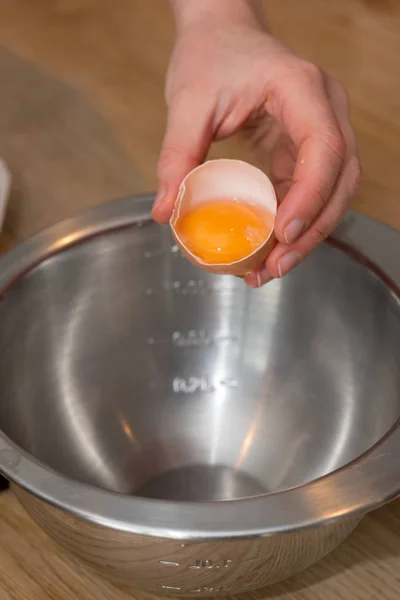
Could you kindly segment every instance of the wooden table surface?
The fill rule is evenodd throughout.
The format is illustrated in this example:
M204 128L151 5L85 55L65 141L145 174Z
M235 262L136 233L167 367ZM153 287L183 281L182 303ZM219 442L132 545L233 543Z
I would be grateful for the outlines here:
M154 189L156 161L165 121L163 78L173 37L173 25L164 0L0 0L0 154L10 165L13 176L12 197L4 231L0 239L0 251L54 221L85 208L125 194ZM396 0L269 0L265 1L274 31L286 42L337 76L349 88L364 170L364 182L353 206L400 229L400 3ZM400 594L400 501L367 516L353 536L342 547L310 570L276 586L247 596L260 599L311 600L397 600ZM146 598L146 595L115 587L65 557L34 525L9 493L0 495L0 600L73 600ZM236 141L227 141L213 147L212 156L248 157L247 151Z

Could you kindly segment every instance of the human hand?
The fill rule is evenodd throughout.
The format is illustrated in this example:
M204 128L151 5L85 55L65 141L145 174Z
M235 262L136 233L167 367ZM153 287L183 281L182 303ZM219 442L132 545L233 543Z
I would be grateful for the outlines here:
M213 140L223 139L241 131L251 144L257 157L263 164L270 163L270 174L278 196L279 206L276 219L275 232L278 243L263 265L246 277L247 283L254 288L274 278L284 276L329 235L343 217L360 180L360 167L355 137L350 122L347 94L343 87L331 77L290 50L265 31L254 15L249 12L246 18L203 10L200 17L178 24L177 37L167 77L166 94L169 112L167 128L158 165L159 189L152 216L159 222L168 222L180 183L189 171L203 161Z
M11 182L11 175L4 161L0 158L0 233L2 228L7 208L9 198Z

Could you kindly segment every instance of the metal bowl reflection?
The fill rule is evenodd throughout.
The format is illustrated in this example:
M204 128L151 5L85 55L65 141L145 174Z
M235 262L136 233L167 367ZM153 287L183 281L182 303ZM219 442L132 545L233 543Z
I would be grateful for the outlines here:
M389 450L373 451L380 440L398 449L397 428L385 438L400 416L400 314L398 298L378 275L335 246L325 244L289 276L258 291L247 290L240 280L202 273L180 256L167 231L147 221L149 198L137 203L125 201L108 208L115 218L107 220L99 208L87 220L72 222L30 241L3 259L2 288L8 287L0 303L0 429L0 465L31 515L67 548L114 579L153 591L187 595L228 593L266 585L306 567L339 544L368 509L391 498L400 488L400 478L393 480L400 467L377 458ZM16 466L2 459L7 451L19 456Z

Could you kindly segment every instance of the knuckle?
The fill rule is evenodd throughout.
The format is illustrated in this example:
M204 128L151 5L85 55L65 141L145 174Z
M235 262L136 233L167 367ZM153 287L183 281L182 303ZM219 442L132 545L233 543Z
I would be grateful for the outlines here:
M314 198L313 202L314 212L317 215L322 211L327 201L327 199L324 195L321 190L317 189L315 189L314 194Z
M329 148L339 158L342 163L344 162L344 158L346 151L346 144L344 139L339 129L332 127L334 128L327 129L322 135L322 140Z
M165 144L160 153L157 166L157 173L159 178L160 178L181 170L182 164L191 164L195 165L199 163L201 159L193 152L187 148L184 144L180 145L179 143L173 144Z
M324 81L324 75L321 69L315 64L309 61L303 61L302 68L303 72L307 77L309 79L315 83L320 84L318 85L323 85Z
M170 112L176 110L176 111L180 110L185 106L190 105L191 97L190 90L187 85L173 86L171 85L166 88L168 93L167 94L167 99L169 110Z
M313 245L318 245L324 241L328 236L330 232L330 231L327 227L316 225L315 225L311 228L310 233L310 235Z
M182 148L177 145L168 144L163 147L160 153L158 164L158 171L162 172L169 169L174 163L182 157L184 153Z
M165 144L161 151L159 158L159 165L162 166L169 165L170 161L177 157L181 156L181 149L177 146L170 144L166 145Z
M208 82L203 78L196 80L193 76L193 74L188 74L185 79L174 80L168 79L166 83L166 95L169 112L177 112L182 110L186 110L196 101L202 100L204 96L204 91L207 87Z
M358 157L354 156L349 159L349 165L348 165L350 185L354 192L359 188L362 178L362 168Z
M349 95L347 89L340 83L336 81L334 83L334 92L337 98L338 103L342 105L346 110L349 110L350 102Z

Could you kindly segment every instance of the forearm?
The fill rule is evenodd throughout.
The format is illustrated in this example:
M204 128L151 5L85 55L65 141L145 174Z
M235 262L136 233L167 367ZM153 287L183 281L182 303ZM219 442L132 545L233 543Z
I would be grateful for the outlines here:
M259 25L266 26L265 18L260 0L168 0L173 12L176 24L178 30L184 29L201 21L207 21L211 19L214 23L220 21L221 24L229 22L246 23L250 25Z

